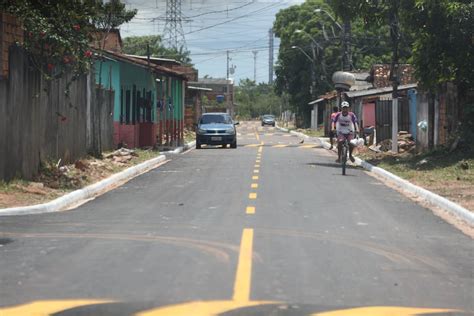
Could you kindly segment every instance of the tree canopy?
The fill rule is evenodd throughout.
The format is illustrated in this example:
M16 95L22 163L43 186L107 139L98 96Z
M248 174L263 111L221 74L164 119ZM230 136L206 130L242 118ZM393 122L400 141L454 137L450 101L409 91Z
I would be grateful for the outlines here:
M333 89L331 77L334 72L342 69L341 29L339 24L334 21L339 16L332 9L328 2L324 0L309 0L304 3L281 10L277 15L274 25L275 35L281 39L279 54L276 70L276 91L280 94L286 91L290 94L290 103L294 111L305 120L305 125L309 125L311 107L307 104L315 97ZM390 47L386 44L389 40L387 33L388 27L368 26L361 17L353 21L352 34L353 69L367 69L374 63L385 63L390 61ZM312 72L314 68L314 91L312 91Z
M136 10L126 10L124 4L119 0L114 0L104 3L100 0L92 0L76 1L72 0L60 1L7 0L0 0L0 9L16 16L22 22L25 33L25 38L22 44L25 50L33 56L37 67L47 78L59 77L66 73L72 72L75 76L87 72L91 64L92 53L89 46L92 32L97 29L109 30L131 20L136 15Z
M421 86L434 91L442 82L454 82L462 95L473 88L474 50L474 3L470 0L309 0L302 4L283 9L277 15L274 25L275 35L281 39L279 55L276 70L276 91L281 94L286 91L290 94L290 101L296 113L304 116L308 122L310 108L306 105L313 97L333 89L330 77L334 71L341 69L341 43L342 33L340 28L332 18L342 23L345 19L351 23L351 32L352 68L369 70L374 63L412 63L415 69L415 74ZM316 75L316 89L311 96L310 90L312 78L311 73L314 68ZM317 46L315 55L312 51L312 46ZM314 44L311 37L319 43Z
M274 91L273 86L265 83L256 84L254 80L246 79L240 80L239 85L235 87L235 98L237 105L237 114L243 118L256 118L264 114L271 114L278 115L282 109L281 98L276 95Z
M150 56L164 58L174 59L179 61L187 65L192 65L189 51L178 50L174 48L167 48L163 46L161 36L155 35L151 35L149 36L136 36L128 37L123 40L123 49L126 54L129 54L145 56L147 55L147 45L149 45L150 52Z

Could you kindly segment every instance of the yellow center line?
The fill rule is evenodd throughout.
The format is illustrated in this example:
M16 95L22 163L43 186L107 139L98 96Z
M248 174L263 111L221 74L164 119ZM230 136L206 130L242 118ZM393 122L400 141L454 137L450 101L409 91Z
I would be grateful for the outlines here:
M252 172L255 173L259 173L259 171L260 170L256 169Z
M256 163L261 163L261 161L262 160L258 159L257 158Z
M241 241L237 271L235 279L233 301L240 302L246 302L250 300L251 280L252 261L253 245L253 229L247 228L243 230Z
M246 209L246 214L255 214L255 207L253 206L248 206Z
M251 186L252 189L254 189L258 188L258 184L256 183L252 183Z
M250 193L249 195L249 199L256 199L257 197L257 193Z
M259 164L255 164L254 167L255 168L260 168L260 165Z
M252 180L258 180L259 178L259 176L255 175L256 176L252 176Z
M313 316L375 316L387 316L394 315L401 316L420 315L422 314L443 313L453 312L457 310L441 309L422 308L410 307L405 307L383 306L374 306L372 307L368 307L352 308L348 309L314 313L309 316Z
M258 134L257 130L255 130L255 135L258 141L259 140L260 142L260 138Z
M35 301L22 305L15 306L6 308L0 307L0 315L5 316L10 316L33 315L39 316L46 315L51 315L61 311L77 307L85 306L90 305L111 303L115 301L107 300L103 300L80 299L76 300L53 300Z

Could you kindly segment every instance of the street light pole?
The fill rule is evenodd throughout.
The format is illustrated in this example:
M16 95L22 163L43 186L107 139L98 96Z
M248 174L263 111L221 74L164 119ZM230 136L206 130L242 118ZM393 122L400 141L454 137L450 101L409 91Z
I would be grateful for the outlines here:
M296 33L302 33L308 36L312 41L312 43L315 45L312 45L313 55L313 62L315 67L316 65L315 66L316 60L316 56L314 48L316 47L318 50L318 56L320 51L321 51L321 65L324 76L324 80L325 79L327 78L327 74L326 69L324 55L324 47L318 43L314 37L309 33L303 30L299 30L299 29L294 32Z
M319 8L314 10L315 13L319 13L322 12L326 14L333 22L333 23L337 25L342 34L341 41L342 51L342 68L345 72L352 69L352 56L351 49L350 45L351 45L351 26L349 18L344 20L344 27L340 25L332 15L328 11Z
M311 49L312 47L312 58L301 48L298 46L293 46L290 48L295 49L299 49L311 62L311 70L310 68L311 74L311 84L310 88L311 100L315 100L316 98L316 71L315 66L316 57L315 46L312 42ZM311 119L312 123L313 121L313 116Z

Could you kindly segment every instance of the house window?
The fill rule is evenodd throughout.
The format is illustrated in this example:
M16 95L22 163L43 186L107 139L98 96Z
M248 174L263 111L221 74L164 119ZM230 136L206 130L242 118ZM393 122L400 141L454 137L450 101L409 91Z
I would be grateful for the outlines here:
M131 108L131 91L129 90L126 91L125 104L125 120L126 124L130 124Z
M123 98L124 96L123 89L121 89L120 92L120 109L119 116L120 114L119 120L122 125L124 122L124 102Z

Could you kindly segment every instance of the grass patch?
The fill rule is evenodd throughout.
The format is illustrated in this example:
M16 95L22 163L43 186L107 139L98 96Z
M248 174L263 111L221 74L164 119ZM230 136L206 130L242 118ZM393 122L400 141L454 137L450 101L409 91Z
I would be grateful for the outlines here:
M421 154L414 154L406 153L402 154L382 153L376 153L366 150L356 155L372 164L382 168L418 185L445 197L461 205L470 210L474 210L474 153L472 149L464 149L451 152L445 148L439 148L439 149Z
M44 162L40 172L34 180L34 182L18 179L7 182L0 182L0 208L38 204L47 202L74 190L76 190L97 182L134 165L159 156L160 152L152 149L146 150L140 149L136 149L130 159L123 162L114 161L113 157L101 159L97 159L92 157L86 157L77 161L76 164L65 165L59 168L52 162ZM111 156L112 152L104 152L102 157L107 157Z

